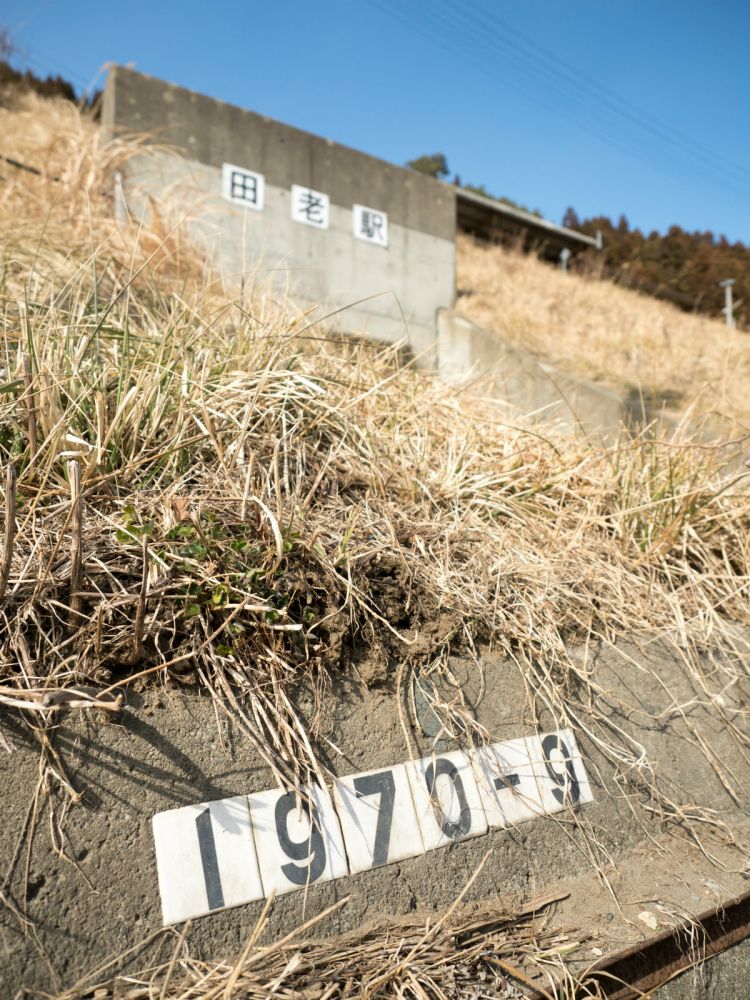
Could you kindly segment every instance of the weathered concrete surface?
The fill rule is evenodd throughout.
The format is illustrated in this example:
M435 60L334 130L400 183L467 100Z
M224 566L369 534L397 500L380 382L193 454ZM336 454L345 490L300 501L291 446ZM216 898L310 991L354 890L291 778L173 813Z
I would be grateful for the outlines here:
M291 220L289 189L266 184L266 211L258 214L229 203L221 197L221 169L162 152L150 151L132 158L125 167L125 200L132 219L148 218L155 201L171 226L179 223L202 253L213 263L229 286L271 290L274 296L309 311L307 323L320 319L319 335L335 330L362 335L390 343L405 342L422 367L435 367L435 311L453 297L454 244L434 235L393 223L389 225L389 248L385 250L352 238L351 208L331 205L329 229L322 232Z
M707 913L744 895L747 889L745 874L735 866L735 851L726 847L715 848L716 865L709 870L699 844L668 834L658 834L653 841L644 842L617 856L617 864L604 868L610 892L590 869L570 878L563 877L556 883L555 891L569 893L557 904L553 919L554 925L579 941L579 948L570 955L571 970L581 978L594 966L618 961L632 949L647 949L654 936L676 935L686 962L699 962L703 954L701 932L695 928L692 938L686 931L690 914ZM665 961L664 952L660 955L649 955L632 965L634 974L649 978L654 974L652 982L664 982L671 973L671 969L658 969L658 960ZM673 998L703 997L703 993L692 990L702 977L697 973L681 977L681 988L674 987ZM746 844L750 837L750 827L741 821L736 828ZM630 983L643 989L646 983Z
M256 113L121 66L111 67L103 97L102 125L150 135L151 142L176 147L188 154L190 159L217 168L228 162L265 173L267 182L287 189L295 182L328 193L334 203L341 205L382 203L394 223L452 241L455 234L455 195L442 184L423 174L387 162ZM362 202L362 192L368 192L375 201Z
M441 376L448 381L462 382L473 378L479 380L489 394L506 401L525 414L533 414L546 421L554 420L573 431L613 438L633 417L633 403L617 392L560 370L529 352L508 343L499 335L486 330L452 310L444 309L438 313L438 369Z
M227 277L237 286L270 278L277 295L289 293L303 305L316 305L321 316L340 309L335 324L344 332L363 333L390 342L405 340L425 366L434 366L435 309L453 304L455 281L455 194L451 188L419 173L393 165L262 116L121 67L111 69L105 90L102 118L106 130L149 134L152 142L171 147L171 152L151 150L128 161L123 170L125 200L131 215L140 220L152 197L173 226L179 220ZM266 202L264 211L247 210L222 199L221 168L225 162L265 175ZM323 230L291 221L290 190L293 183L329 194L331 206L330 228ZM352 207L356 203L388 213L389 243L387 249L353 238Z
M542 421L554 421L571 433L588 435L607 444L614 443L625 428L635 433L650 427L667 436L681 426L687 431L686 439L717 446L725 464L725 470L744 470L748 463L745 437L730 421L719 414L702 415L694 421L679 410L680 396L642 394L636 389L614 389L564 371L532 353L506 342L501 335L482 328L453 310L441 309L438 314L438 372L445 381L456 383L476 383L482 392L508 403L515 411Z
M658 990L655 995L660 1000L743 1000L750 995L750 938L710 960L681 975Z
M12 995L21 984L33 989L72 984L102 956L124 951L159 929L161 922L150 819L159 810L273 787L272 776L236 725L218 726L209 698L194 693L152 691L134 696L118 721L62 716L54 738L66 770L84 798L68 815L69 851L81 870L62 860L51 850L48 806L42 816L30 851L27 901L23 901L23 851L9 882L9 896L36 921L36 944L7 909L0 908L0 995ZM489 899L510 892L542 892L573 876L590 874L589 909L571 915L586 928L604 909L604 891L591 872L594 839L617 863L628 852L657 851L650 837L658 828L643 806L648 796L620 782L612 763L596 747L612 724L634 735L653 758L659 779L675 800L716 809L730 825L750 805L750 782L732 735L701 699L685 714L673 709L694 700L702 685L664 644L646 641L614 651L597 647L579 653L602 690L600 707L608 721L602 727L584 719L595 741L584 734L578 738L596 798L572 824L570 816L540 819L445 848L432 854L309 889L307 898L297 892L279 898L272 911L270 932L274 937L348 894L351 901L317 929L328 934L347 930L387 914L444 907L462 889L489 848L493 850L470 896ZM404 761L409 756L394 692L388 684L372 689L347 680L336 685L328 700L330 740L342 753L329 749L328 765L343 774ZM487 654L484 659L484 682L475 664L457 658L452 665L467 701L495 739L511 738L535 730L521 667ZM0 873L9 870L38 778L36 746L11 713L3 712L0 718L13 752L0 757L5 801ZM195 921L190 943L196 955L228 956L240 948L258 916L261 904L251 904ZM732 768L737 807L697 745L695 732L710 743L718 758ZM685 839L680 838L657 863L679 875ZM174 946L160 938L130 963L141 965L159 949L162 956ZM414 752L427 749L429 741L413 731ZM538 727L552 729L556 720L541 713ZM705 877L711 879L714 868L700 855ZM707 907L701 891L695 912ZM643 670L643 665L658 669L656 676Z

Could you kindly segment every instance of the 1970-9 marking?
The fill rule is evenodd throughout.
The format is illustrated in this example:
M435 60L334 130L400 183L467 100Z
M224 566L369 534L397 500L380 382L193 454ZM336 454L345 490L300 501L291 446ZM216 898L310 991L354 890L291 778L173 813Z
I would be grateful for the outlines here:
M348 874L388 864L486 831L592 800L590 785L571 730L549 734L519 738L468 753L458 751L335 780L333 802L325 786L309 786L302 795L277 789L159 813L153 819L159 879L165 924Z

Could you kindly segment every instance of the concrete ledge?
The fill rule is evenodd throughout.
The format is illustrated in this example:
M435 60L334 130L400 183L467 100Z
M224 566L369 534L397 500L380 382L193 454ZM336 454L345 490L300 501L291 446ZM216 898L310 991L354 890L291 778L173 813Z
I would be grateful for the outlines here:
M540 420L561 422L573 432L597 435L609 439L616 437L625 425L632 423L635 415L633 406L624 395L564 372L552 365L543 362L531 353L509 344L499 335L486 330L452 310L442 309L438 311L438 372L446 381L457 382L473 379L481 380L491 395L504 400L526 415L534 415Z
M123 164L116 202L119 220L150 221L154 205L169 227L179 226L232 287L270 281L275 295L319 307L318 316L332 318L328 325L344 332L391 342L405 342L421 367L434 369L435 315L437 308L453 304L455 291L455 190L413 170L398 167L251 112L117 66L107 80L102 113L103 127L108 134L139 133L146 139L143 149ZM226 197L223 165L252 173L265 194L251 205ZM307 188L327 202L325 211L314 223L299 217L294 191ZM362 206L380 215L388 231L383 243L363 237L356 220Z
M109 134L124 131L141 134L147 141L183 150L187 159L220 169L225 161L263 172L268 183L285 189L296 183L327 192L335 204L347 206L357 202L387 209L392 223L453 242L456 228L456 189L416 171L404 168L264 116L122 66L111 67L103 96L102 125Z

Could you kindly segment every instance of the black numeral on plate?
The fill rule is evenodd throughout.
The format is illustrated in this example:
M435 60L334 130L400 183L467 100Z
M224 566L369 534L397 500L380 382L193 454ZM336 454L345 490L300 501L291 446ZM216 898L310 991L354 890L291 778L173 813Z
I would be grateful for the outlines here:
M275 822L278 841L285 854L294 861L307 860L305 866L289 863L282 866L282 871L289 881L296 885L305 885L316 881L326 869L327 858L324 840L321 830L318 812L315 806L305 799L300 800L294 792L288 792L277 800L275 811ZM310 831L303 841L293 841L288 835L288 818L290 813L299 808L306 815L310 824Z
M567 803L574 805L580 800L580 787L569 751L565 743L556 734L550 734L543 739L542 746L546 770L551 780L558 786L552 789L553 796L561 804ZM565 773L562 774L554 769L550 756L555 749L563 756L565 763Z
M392 771L386 771L376 774L357 777L354 781L354 788L359 798L376 794L380 795L373 853L373 867L386 864L388 860L395 794L395 783Z
M425 772L425 778L428 791L438 822L443 833L452 840L456 840L467 835L471 827L471 813L468 804L463 783L456 767L451 761L439 757L434 763L430 763ZM434 793L438 779L442 776L446 776L453 785L459 803L460 811L458 820L454 821L444 815L438 796Z
M223 894L210 809L207 808L195 818L195 822L209 910L223 908L225 904Z

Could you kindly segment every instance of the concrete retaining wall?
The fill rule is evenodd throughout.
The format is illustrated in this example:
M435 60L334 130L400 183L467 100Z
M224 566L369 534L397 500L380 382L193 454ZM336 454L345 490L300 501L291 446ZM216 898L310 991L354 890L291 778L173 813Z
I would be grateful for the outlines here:
M117 720L61 714L54 741L66 773L82 797L67 815L65 850L79 868L62 859L50 846L49 806L45 804L32 841L16 854L38 778L38 743L10 712L3 717L5 835L0 841L0 871L10 872L5 894L36 923L31 936L9 908L0 906L0 996L13 996L23 984L32 991L68 986L111 954L122 953L155 933L162 924L150 818L160 810L272 788L273 777L240 728L226 719L219 729L210 697L155 689L143 695L130 692L127 708ZM468 898L501 898L509 892L579 892L559 915L561 926L611 949L628 941L646 899L679 903L681 913L700 911L715 899L703 879L721 882L720 897L736 890L727 872L741 868L733 857L719 873L683 838L668 857L655 851L657 825L584 732L578 738L595 799L574 816L544 817L393 864L278 897L273 906L269 934L274 939L347 895L351 901L316 928L315 934L337 934L391 914L437 910L453 900L492 849ZM667 644L651 640L646 647L593 645L579 652L610 707L607 719L642 745L664 788L679 800L714 809L738 833L735 822L747 816L749 789L741 755L728 728L695 695L703 690ZM339 678L327 700L330 769L340 775L398 763L410 756L391 681L371 690L360 682ZM533 724L521 668L485 651L482 674L470 660L452 659L453 675L469 708L495 739L510 739L557 725L546 712ZM247 940L263 905L260 901L197 919L190 936L192 952L208 958L235 955ZM623 914L592 871L592 837L622 869L609 868L607 876L621 895ZM732 799L697 745L697 729L733 774L736 800ZM137 967L173 953L174 937L159 937L123 964ZM414 753L430 751L424 724L410 733ZM316 711L313 697L300 690L297 701L303 711ZM688 720L672 707L690 702L696 707Z
M111 132L147 133L156 146L128 161L123 172L123 191L128 210L138 218L148 209L149 196L159 200L173 224L184 219L189 232L228 276L238 284L271 275L277 291L290 292L297 302L321 307L316 316L343 309L337 316L338 328L390 341L406 340L425 365L434 365L435 311L453 303L455 282L455 195L451 188L416 172L395 166L248 111L117 66L110 71L103 102L103 125ZM262 210L231 202L222 196L225 163L263 176L266 195ZM328 196L330 204L327 229L292 219L293 186L297 185ZM363 206L387 217L387 245L382 244L382 226L373 242L355 237L355 206Z

